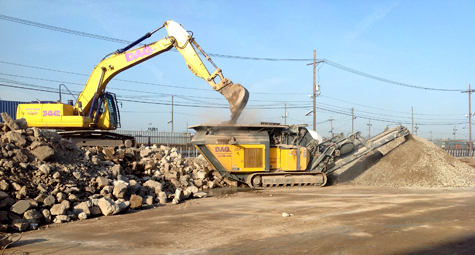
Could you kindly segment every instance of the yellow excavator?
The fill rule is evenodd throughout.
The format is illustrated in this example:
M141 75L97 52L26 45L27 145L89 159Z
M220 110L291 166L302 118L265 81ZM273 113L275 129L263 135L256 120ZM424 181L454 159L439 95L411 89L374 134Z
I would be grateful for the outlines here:
M105 130L114 130L120 127L120 114L115 94L105 91L107 84L119 73L169 50L175 48L185 59L187 67L197 76L206 80L212 88L222 94L230 104L231 118L227 123L235 124L248 101L249 93L242 85L234 83L223 76L222 72L189 33L179 24L170 20L157 29L146 34L126 47L106 56L94 69L82 92L78 96L74 105L72 99L66 104L61 103L61 84L60 88L60 100L56 102L37 102L29 104L20 104L17 109L17 119L25 118L29 127L65 130L59 134L64 137L73 139L77 145L87 146L106 145L119 145L124 144L128 147L133 146L135 142L133 137L121 135ZM156 42L131 49L164 27L168 31L168 36ZM197 50L217 69L211 74L199 56ZM220 81L214 82L218 76Z

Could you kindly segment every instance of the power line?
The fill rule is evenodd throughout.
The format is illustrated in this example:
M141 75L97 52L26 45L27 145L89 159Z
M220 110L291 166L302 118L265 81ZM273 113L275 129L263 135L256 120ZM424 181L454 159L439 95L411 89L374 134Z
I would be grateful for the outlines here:
M22 24L51 30L81 36L102 40L126 44L132 43L131 41L119 39L88 33L78 31L44 24L40 23L17 18L5 15L0 14L0 19L13 22ZM321 61L331 66L341 70L372 79L399 86L407 87L415 89L429 90L434 91L457 92L464 91L461 89L448 89L432 88L412 85L405 83L398 82L366 73L352 68L350 68L327 59L318 59ZM271 58L236 56L232 55L218 54L209 53L208 55L215 57L219 57L224 58L248 60L263 61L289 61L293 62L304 61L315 61L312 59L290 58L291 59L277 58Z

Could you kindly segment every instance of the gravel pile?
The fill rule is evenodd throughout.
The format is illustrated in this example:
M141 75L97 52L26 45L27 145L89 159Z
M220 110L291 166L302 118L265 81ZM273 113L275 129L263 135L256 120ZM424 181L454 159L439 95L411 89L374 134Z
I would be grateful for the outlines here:
M96 147L88 149L78 148L68 140L62 139L56 132L26 127L24 120L13 121L6 113L0 113L5 124L0 125L0 231L23 231L36 228L45 223L60 223L103 215L108 216L134 209L150 208L167 203L177 204L187 198L207 196L203 190L224 186L233 186L238 184L223 178L218 172L211 169L206 161L202 157L194 158L182 158L175 148L160 146L129 148Z
M475 169L453 157L432 143L422 138L409 135L408 140L385 156L378 162L353 180L350 184L380 186L405 187L475 187Z

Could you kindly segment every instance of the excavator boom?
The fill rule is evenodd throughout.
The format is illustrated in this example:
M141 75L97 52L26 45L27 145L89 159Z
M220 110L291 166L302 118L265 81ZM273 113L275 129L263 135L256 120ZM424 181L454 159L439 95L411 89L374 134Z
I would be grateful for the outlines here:
M160 28L146 34L129 45L105 57L100 63L96 65L82 91L77 98L76 102L73 106L72 100L66 104L60 102L52 102L25 104L19 104L17 112L17 118L25 118L29 127L34 127L56 129L61 129L69 131L67 135L73 137L85 137L86 130L114 130L120 127L120 118L115 95L105 91L107 85L117 74L171 49L175 48L184 58L187 66L193 74L203 79L216 91L223 95L229 103L232 118L226 123L235 124L247 103L249 95L248 91L239 84L235 84L229 79L224 77L221 69L217 67L190 34L179 24L170 20L164 23ZM163 27L167 30L168 36L153 43L139 47L133 48ZM210 74L198 53L197 48L201 54L214 66L215 70ZM105 137L95 133L87 138L94 141L94 137ZM130 137L124 138L120 136L117 140L131 139ZM107 134L108 138L112 134ZM70 133L76 131L78 133Z

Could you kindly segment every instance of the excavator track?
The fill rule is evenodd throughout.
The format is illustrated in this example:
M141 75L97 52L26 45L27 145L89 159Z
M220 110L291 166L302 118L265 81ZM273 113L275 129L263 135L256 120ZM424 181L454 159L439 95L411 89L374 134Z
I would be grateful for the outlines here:
M246 184L250 187L255 189L262 188L287 187L306 186L325 186L327 181L327 177L324 173L318 172L274 172L272 173L256 173L252 174L247 177Z

